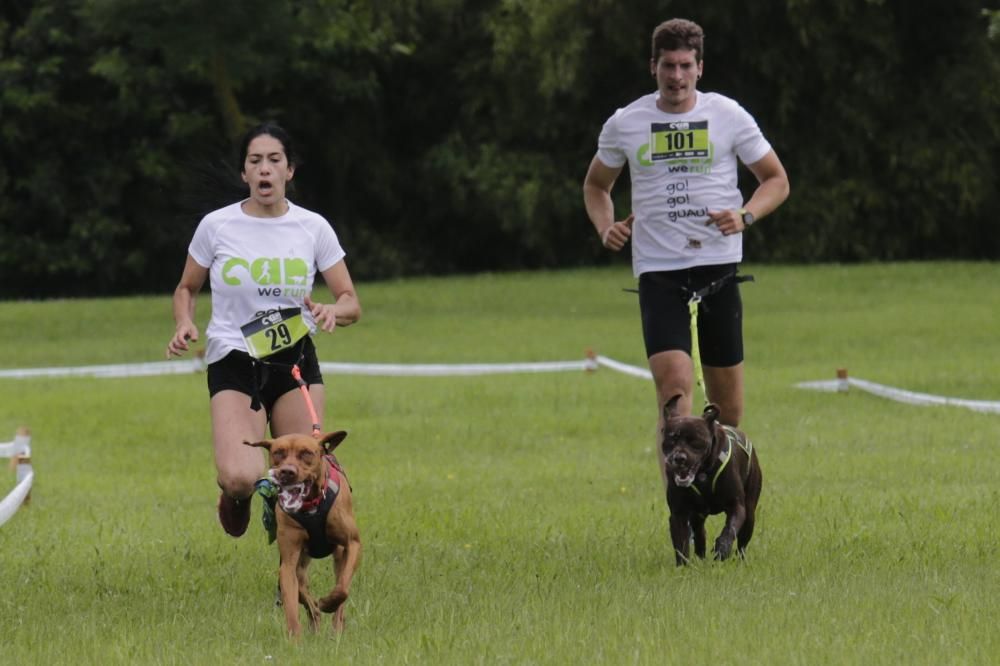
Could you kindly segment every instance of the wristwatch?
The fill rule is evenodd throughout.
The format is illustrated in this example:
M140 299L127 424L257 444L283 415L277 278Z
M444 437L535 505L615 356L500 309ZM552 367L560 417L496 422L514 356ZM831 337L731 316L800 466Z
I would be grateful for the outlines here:
M744 208L740 208L737 212L741 215L741 218L745 228L752 226L755 220L754 216L751 212Z

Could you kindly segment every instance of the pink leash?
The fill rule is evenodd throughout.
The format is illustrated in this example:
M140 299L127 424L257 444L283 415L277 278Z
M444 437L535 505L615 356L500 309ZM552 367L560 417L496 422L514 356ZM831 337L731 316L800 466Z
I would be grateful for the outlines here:
M319 421L311 396L309 392L307 383L303 380L301 372L298 364L294 364L291 369L291 374L296 381L305 399L306 405L312 421L313 437L318 439L321 435L321 429Z

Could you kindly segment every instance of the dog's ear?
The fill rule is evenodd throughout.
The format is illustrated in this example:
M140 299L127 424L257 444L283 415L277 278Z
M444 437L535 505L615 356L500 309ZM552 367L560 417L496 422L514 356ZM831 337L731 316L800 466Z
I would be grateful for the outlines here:
M718 435L717 431L719 427L718 420L720 409L715 403L710 403L705 406L702 417L704 420L711 438L710 455L714 458L720 455L723 438Z
M255 442L250 442L244 439L243 444L247 446L254 447L263 448L270 451L272 443L272 440L263 440Z
M716 423L720 414L720 409L715 403L710 403L705 406L702 416L711 429L715 423Z
M663 416L665 420L679 416L678 408L678 404L683 395L678 393L668 400L663 409Z
M340 443L347 437L348 433L345 431L336 431L323 436L320 442L325 452L331 454Z

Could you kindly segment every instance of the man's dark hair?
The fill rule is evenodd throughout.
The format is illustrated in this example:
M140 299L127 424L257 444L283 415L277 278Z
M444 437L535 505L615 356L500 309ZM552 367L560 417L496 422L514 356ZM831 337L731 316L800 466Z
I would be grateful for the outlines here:
M703 54L704 42L704 32L698 24L686 19L675 18L662 23L655 28L652 38L652 61L657 61L662 51L689 50L695 51L696 62L701 62Z

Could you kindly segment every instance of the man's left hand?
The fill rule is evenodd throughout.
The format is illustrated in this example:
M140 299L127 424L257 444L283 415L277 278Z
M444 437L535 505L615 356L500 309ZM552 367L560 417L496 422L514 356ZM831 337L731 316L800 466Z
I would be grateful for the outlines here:
M721 211L709 211L709 220L704 224L707 226L713 225L717 226L721 233L725 236L743 232L746 228L742 220L741 216L737 210L725 210Z

